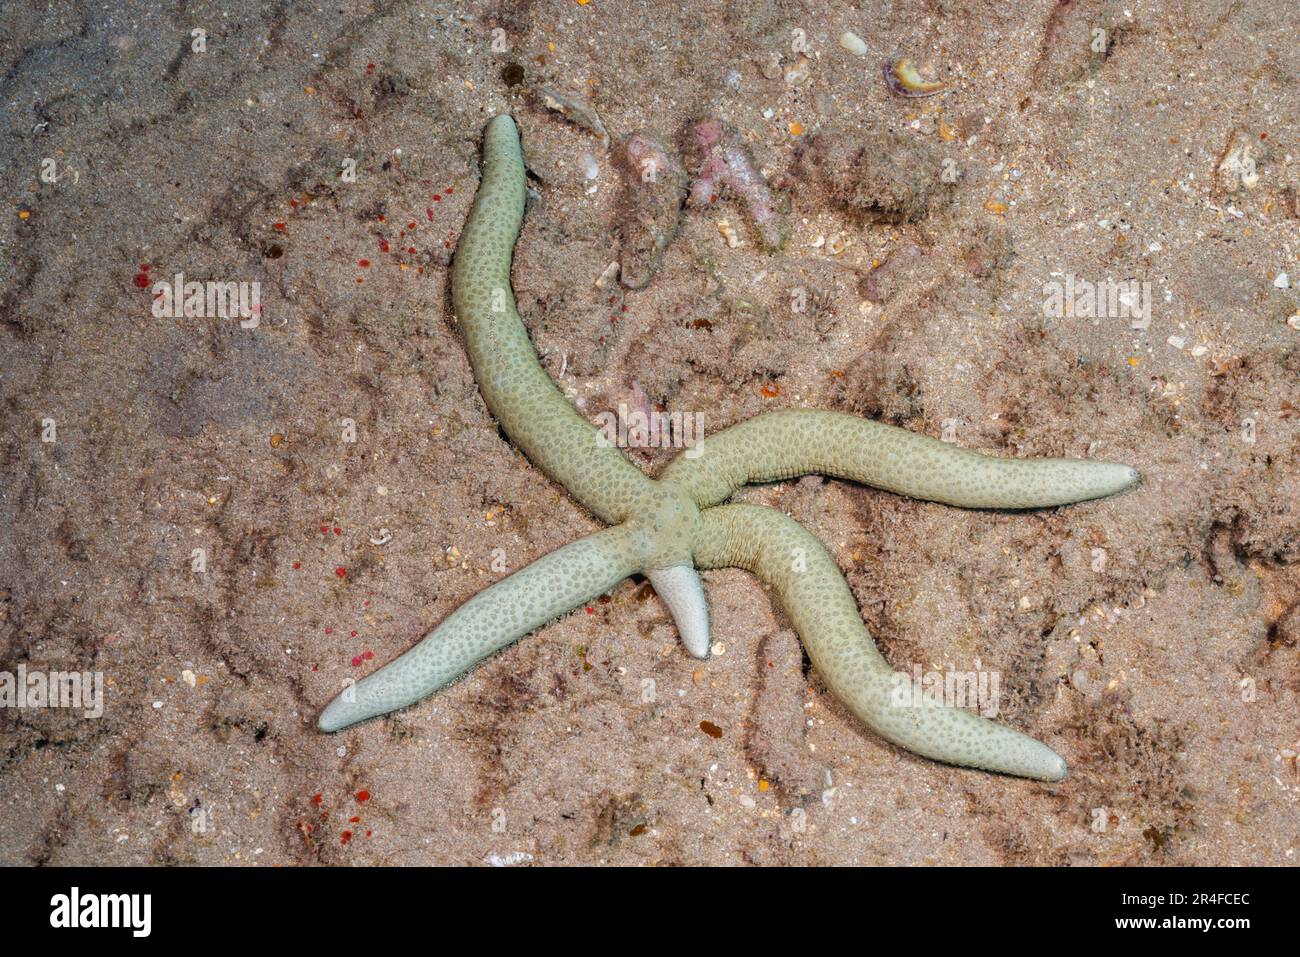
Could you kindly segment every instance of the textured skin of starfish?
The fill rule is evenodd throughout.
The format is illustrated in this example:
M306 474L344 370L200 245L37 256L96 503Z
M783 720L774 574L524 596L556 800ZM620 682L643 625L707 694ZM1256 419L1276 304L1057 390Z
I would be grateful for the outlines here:
M740 486L816 473L855 481L908 496L962 507L1011 509L1054 506L1109 496L1138 484L1139 473L1126 465L1079 459L1007 459L988 456L848 414L806 410L775 411L722 430L670 464L657 481L646 476L572 407L542 368L517 310L509 279L514 247L524 215L526 180L521 142L512 118L502 114L487 124L481 183L457 248L452 274L453 304L482 398L505 432L536 466L610 526L548 554L469 599L404 654L343 692L322 712L317 726L329 733L412 704L452 682L485 658L638 572L645 574L670 609L689 653L708 657L709 611L696 568L740 567L758 576L780 597L820 676L855 715L878 734L905 749L943 762L1047 781L1063 779L1065 761L1044 743L970 712L899 691L899 677L878 652L835 560L817 538L774 508L725 503Z

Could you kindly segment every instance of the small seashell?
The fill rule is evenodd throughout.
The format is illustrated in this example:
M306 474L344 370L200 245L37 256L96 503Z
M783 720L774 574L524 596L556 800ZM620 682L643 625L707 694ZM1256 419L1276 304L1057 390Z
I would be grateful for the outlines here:
M731 226L728 220L724 219L718 221L717 228L726 241L729 248L738 248L741 244L741 240L735 229Z
M543 106L562 115L572 123L597 135L604 146L609 146L609 136L596 110L585 102L575 97L571 97L552 89L543 88L540 92L540 98Z
M1221 185L1231 192L1241 187L1252 190L1258 185L1259 175L1255 160L1251 154L1251 144L1238 129L1231 134L1226 152L1216 171Z
M513 851L503 854L493 852L485 856L484 861L488 866L501 868L515 866L533 861L533 855L523 851Z
M839 37L839 45L847 51L857 56L866 56L868 52L868 48L864 40L856 34L850 31L846 31Z
M370 545L381 546L388 544L392 539L392 535L386 527L379 529L377 536L373 535L369 538Z
M949 84L945 82L933 82L924 80L917 71L911 59L889 59L882 64L882 70L886 84L892 93L906 97L926 97L934 95L946 89Z

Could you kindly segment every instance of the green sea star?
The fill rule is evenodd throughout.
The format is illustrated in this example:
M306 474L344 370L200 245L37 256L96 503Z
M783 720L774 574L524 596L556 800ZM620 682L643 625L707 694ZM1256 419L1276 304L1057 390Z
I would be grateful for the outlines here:
M894 695L898 677L876 648L836 562L819 540L783 513L766 507L725 503L740 486L816 473L847 479L908 496L969 508L1015 509L1061 505L1115 494L1138 483L1138 471L1124 465L1077 459L1006 459L987 456L849 414L792 409L765 414L721 431L670 463L658 480L649 479L572 407L541 367L515 305L510 280L513 249L524 215L526 184L522 147L513 119L501 114L486 128L481 184L461 236L452 271L453 302L477 382L490 412L529 459L594 514L612 526L548 554L468 600L404 654L340 694L320 715L319 729L329 732L413 704L453 681L486 657L636 573L645 574L671 610L686 649L700 659L709 656L709 617L697 568L741 567L754 573L777 592L821 677L857 717L888 741L935 760L1047 781L1063 779L1067 765L1052 749L1028 736L962 709Z

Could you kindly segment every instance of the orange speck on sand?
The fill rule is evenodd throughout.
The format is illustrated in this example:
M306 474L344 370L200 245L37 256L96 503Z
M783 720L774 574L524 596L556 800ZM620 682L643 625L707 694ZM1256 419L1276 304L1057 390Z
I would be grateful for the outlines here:
M791 136L799 136L803 134L804 130L804 126L798 121L794 121L789 124L788 130Z
M21 210L18 214L20 220L27 220L30 216L30 212L27 210Z
M768 385L764 384L760 389L762 395L770 398L780 396L780 389L778 385Z
M984 204L984 208L988 211L997 215L1000 215L1006 212L1008 207L1003 203L989 198Z
M1141 359L1138 357L1130 357L1127 361L1130 366L1135 368L1139 366Z

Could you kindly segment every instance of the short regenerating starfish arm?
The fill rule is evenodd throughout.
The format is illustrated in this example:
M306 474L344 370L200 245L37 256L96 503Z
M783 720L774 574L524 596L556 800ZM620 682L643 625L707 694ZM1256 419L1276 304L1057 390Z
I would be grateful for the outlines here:
M693 657L704 659L709 656L710 640L709 617L707 601L696 569L690 565L675 565L664 568L646 570L645 574L658 595L668 607L685 648Z
M744 484L786 479L805 474L823 474L852 480L914 498L970 508L1027 508L1060 505L1108 496L1131 487L1141 480L1138 471L1126 465L1083 459L1043 458L1021 459L1001 458L963 449L925 436L845 413L809 410L784 410L764 414L708 437L693 450L694 457L680 456L667 466L660 478L684 490L701 509L725 501Z
M457 246L452 272L452 298L476 380L487 406L512 441L550 478L560 483L581 503L604 521L617 524L629 516L634 498L648 489L650 481L573 408L542 368L517 309L510 282L513 247L523 219L526 185L523 155L517 128L508 114L492 118L485 131L481 183Z
M612 587L622 579L639 570L643 555L635 546L636 532L625 527L614 527L600 531L547 554L469 599L426 635L416 646L337 696L320 715L318 728L331 733L363 720L413 704L446 685L491 654Z
M876 733L905 749L939 761L1045 781L1060 781L1068 771L1062 758L1045 745L1021 733L964 710L940 706L913 692L908 675L895 673L876 648L850 590L829 552L817 538L788 516L770 508L739 504L722 506L703 512L696 545L696 561L700 568L739 567L751 571L776 590L804 644L813 665L839 700Z

